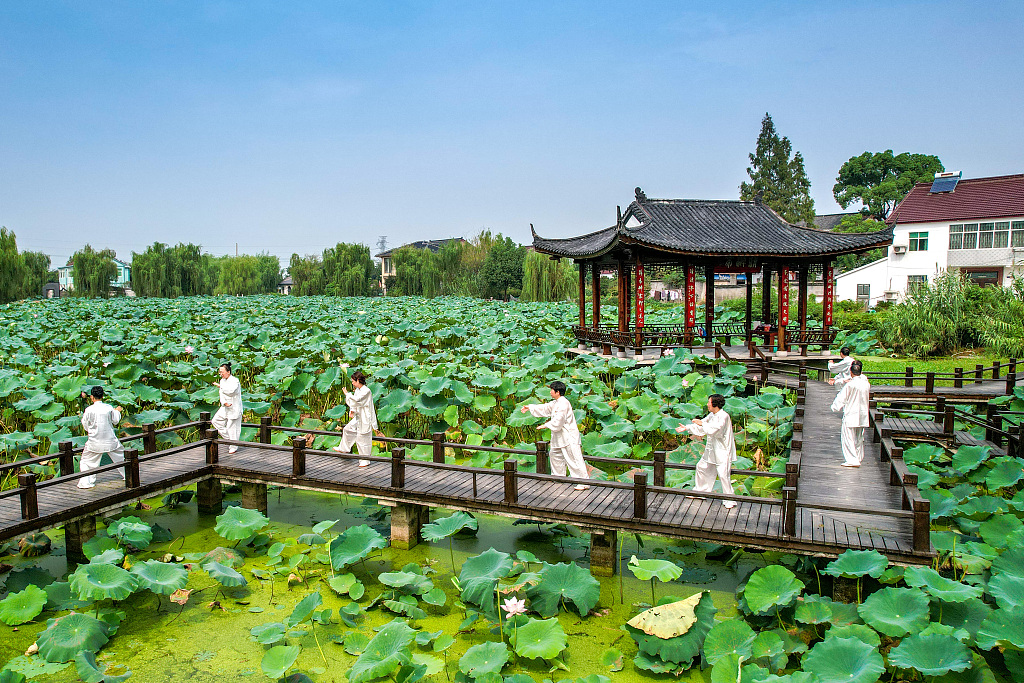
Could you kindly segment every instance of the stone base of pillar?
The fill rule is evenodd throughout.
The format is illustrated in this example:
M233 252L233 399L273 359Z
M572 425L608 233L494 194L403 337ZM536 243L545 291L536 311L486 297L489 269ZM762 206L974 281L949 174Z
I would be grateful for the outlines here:
M857 580L843 577L833 577L832 599L837 602L841 602L851 604L857 604Z
M268 510L268 506L267 485L258 483L242 482L241 487L242 491L241 496L241 506L245 508L257 510L267 516Z
M220 514L223 510L223 499L224 497L222 484L220 478L210 478L197 483L197 503L198 511L202 514Z
M617 531L611 530L605 530L601 532L592 532L590 547L590 571L594 576L605 577L614 576L618 571L618 548Z
M399 549L407 550L417 545L421 540L421 532L423 525L429 523L429 507L411 504L399 503L391 509L391 546Z
M68 562L83 563L89 562L83 550L84 544L96 535L96 519L93 515L68 523L64 525L66 555Z

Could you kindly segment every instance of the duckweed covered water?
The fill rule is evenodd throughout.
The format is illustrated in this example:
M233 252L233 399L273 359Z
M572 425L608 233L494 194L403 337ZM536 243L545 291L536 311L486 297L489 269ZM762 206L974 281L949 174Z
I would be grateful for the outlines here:
M142 589L116 606L127 614L117 633L96 659L113 674L133 672L132 680L151 682L190 680L195 681L268 680L259 667L267 648L250 637L250 628L267 622L284 621L300 599L317 589L333 613L332 623L286 641L303 647L292 672L303 672L315 681L343 683L355 658L334 642L353 629L338 620L338 610L352 600L338 595L322 580L331 576L329 567L313 563L305 564L305 583L290 587L282 576L271 584L254 578L250 570L267 566L266 555L247 558L240 571L250 580L245 588L224 589L197 566L190 574L187 588L194 590L184 608ZM502 674L525 673L537 679L573 679L591 674L605 674L617 681L650 680L655 677L635 669L631 662L637 646L620 626L651 603L651 583L638 581L627 570L624 576L600 579L600 602L586 619L563 610L558 618L570 641L563 658L569 670L550 670L544 660L512 660ZM454 587L448 543L421 544L408 551L388 547L350 568L367 588L359 602L363 607L388 588L375 579L381 572L396 571L412 561L428 568L428 575L448 596L443 608L421 604L429 616L411 622L425 632L443 631L457 639L446 654L447 669L427 678L442 682L455 678L459 658L474 644L499 640L499 634L482 618L458 634L465 612L455 604L459 591ZM720 618L736 615L736 586L752 571L778 559L778 555L740 553L727 565L732 552L725 550L719 559L707 559L706 547L670 540L622 535L622 558L669 558L685 569L679 580L654 587L658 599L670 594L683 598L703 590L710 590ZM508 554L526 550L547 563L572 562L588 568L589 535L573 528L567 536L551 525L517 524L509 519L480 515L478 532L454 537L455 566L492 547ZM387 509L358 498L278 488L269 493L270 535L276 540L295 539L323 519L340 519L333 534L353 525L370 524L387 537L390 533ZM171 530L174 540L153 544L134 559L160 558L169 552L182 556L230 545L213 530L215 516L198 514L194 502L171 509L160 507L160 499L151 499L149 511L124 511ZM55 613L45 611L36 621L14 629L8 627L0 645L0 660L42 681L77 681L75 664L55 665L21 657ZM67 573L62 533L53 529L54 551L40 558L3 558L18 570L36 565L59 579ZM356 628L371 638L375 629L397 617L378 605L367 612ZM622 670L614 673L600 663L600 654L612 647L624 653ZM707 681L711 675L694 667L680 680ZM434 509L432 520L449 512ZM414 644L413 651L435 654ZM291 545L285 555L301 549Z

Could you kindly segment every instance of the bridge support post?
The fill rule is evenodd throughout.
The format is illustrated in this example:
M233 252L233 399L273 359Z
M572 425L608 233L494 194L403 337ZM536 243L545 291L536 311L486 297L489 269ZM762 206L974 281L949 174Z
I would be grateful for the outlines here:
M834 577L833 582L832 599L837 602L841 602L851 604L857 603L857 580L855 579L840 577Z
M437 463L445 464L445 451L444 442L445 432L436 432L431 433L432 449L432 462Z
M71 441L63 441L59 443L59 464L60 476L65 476L74 473L74 448Z
M217 476L212 478L203 480L197 483L197 503L198 511L202 514L220 514L223 510L223 489L221 481Z
M535 442L536 451L535 472L538 474L550 474L549 453L549 442L539 440Z
M403 503L399 503L391 509L391 546L405 551L420 543L422 527L429 522L429 508L425 506Z
M257 510L267 516L268 511L268 506L267 485L259 483L241 482L242 493L241 506L245 508Z
M69 562L80 563L88 562L83 547L85 543L96 535L96 516L89 516L64 524L66 556Z
M590 567L592 575L602 577L610 577L618 573L618 544L617 531L612 530L591 531L590 550Z

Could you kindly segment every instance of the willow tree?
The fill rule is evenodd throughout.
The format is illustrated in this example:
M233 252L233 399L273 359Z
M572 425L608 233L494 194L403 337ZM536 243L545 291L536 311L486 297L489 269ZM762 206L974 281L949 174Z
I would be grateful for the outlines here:
M114 262L117 253L110 249L96 250L87 244L84 248L76 252L72 257L73 265L74 292L77 296L100 297L105 298L109 296L112 284L117 277L117 266Z
M578 271L571 261L567 259L554 260L547 256L531 250L526 254L523 264L522 301L570 301L575 299L578 293Z
M377 270L371 257L369 248L363 244L339 243L335 247L324 250L322 261L323 274L325 282L325 293L334 296L369 296L373 291Z
M19 298L22 294L23 285L26 275L26 268L24 259L18 251L15 234L4 227L0 227L0 303L6 303Z
M427 249L418 249L413 247L405 246L394 252L392 257L396 275L388 280L388 291L393 294L400 295L434 297L442 294L442 275L437 254Z
M25 266L23 296L36 296L41 294L44 286L49 282L54 281L55 272L50 269L51 262L49 256L43 253L29 251L21 253Z

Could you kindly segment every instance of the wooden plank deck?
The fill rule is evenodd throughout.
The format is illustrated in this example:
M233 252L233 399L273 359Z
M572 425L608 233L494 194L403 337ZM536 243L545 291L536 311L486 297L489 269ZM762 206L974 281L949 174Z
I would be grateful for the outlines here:
M890 431L893 438L908 441L939 441L944 442L955 448L963 445L986 446L990 448L993 455L1006 455L1006 449L990 441L976 437L968 431L956 430L950 435L945 434L942 424L928 420L895 417L887 414L881 422L876 419L875 425L876 433L883 427Z

